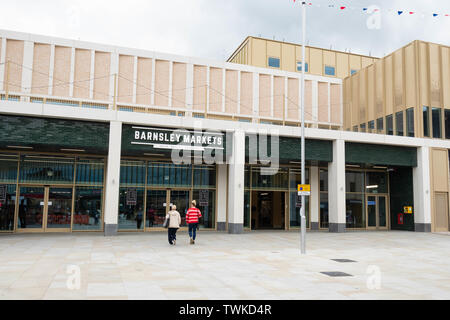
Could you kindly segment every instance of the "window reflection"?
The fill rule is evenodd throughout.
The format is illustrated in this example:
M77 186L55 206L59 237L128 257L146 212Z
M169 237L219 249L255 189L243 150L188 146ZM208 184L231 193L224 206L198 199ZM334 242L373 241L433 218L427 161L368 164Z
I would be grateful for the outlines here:
M75 208L73 220L73 230L100 230L102 226L101 220L102 214L102 197L103 189L96 187L75 187Z

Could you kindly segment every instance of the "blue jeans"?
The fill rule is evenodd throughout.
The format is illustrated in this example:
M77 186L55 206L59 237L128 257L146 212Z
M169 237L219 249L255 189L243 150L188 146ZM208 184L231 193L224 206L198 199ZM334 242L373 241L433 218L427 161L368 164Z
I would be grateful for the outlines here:
M189 236L195 240L196 236L196 232L198 223L190 223L192 224L188 224Z

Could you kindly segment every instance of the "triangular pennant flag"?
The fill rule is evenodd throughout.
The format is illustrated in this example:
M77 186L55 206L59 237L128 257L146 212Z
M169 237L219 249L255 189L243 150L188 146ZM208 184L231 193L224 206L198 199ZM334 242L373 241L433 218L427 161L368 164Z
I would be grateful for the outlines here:
M439 15L437 13L433 13L433 17L437 17Z
M363 8L363 11L367 11L369 9L367 8Z
M414 14L414 12L409 12L410 15Z
M342 10L343 10L347 7L343 6L339 8L341 9Z
M404 11L398 11L398 15L401 15L403 12Z

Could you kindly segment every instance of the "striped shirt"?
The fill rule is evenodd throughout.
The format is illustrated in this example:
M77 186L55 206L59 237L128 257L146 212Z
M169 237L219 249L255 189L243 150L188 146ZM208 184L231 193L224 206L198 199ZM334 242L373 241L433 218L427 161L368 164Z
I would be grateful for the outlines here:
M186 214L186 223L189 224L194 223L198 223L200 218L202 217L201 213L199 209L194 207L190 207L192 208L189 208Z

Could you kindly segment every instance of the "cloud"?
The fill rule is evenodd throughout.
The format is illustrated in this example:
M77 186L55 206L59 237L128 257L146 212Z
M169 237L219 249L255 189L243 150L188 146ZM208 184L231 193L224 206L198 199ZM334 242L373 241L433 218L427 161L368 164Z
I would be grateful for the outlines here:
M259 36L298 43L301 39L301 9L298 3L294 4L292 0L147 0L110 0L50 1L16 0L3 3L0 13L0 28L25 32L34 33L171 53L225 60L248 35ZM307 33L309 45L340 50L350 49L356 53L382 56L417 39L450 45L450 17L431 17L433 11L450 13L450 2L446 0L421 1L417 0L404 1L396 0L368 0L352 1L317 0L313 2L322 6L308 8ZM366 25L368 15L363 13L362 9L341 11L327 8L329 3L344 3L360 7L375 4L382 8L381 30L369 30ZM426 18L405 15L399 16L394 12L386 12L390 8L429 12Z

